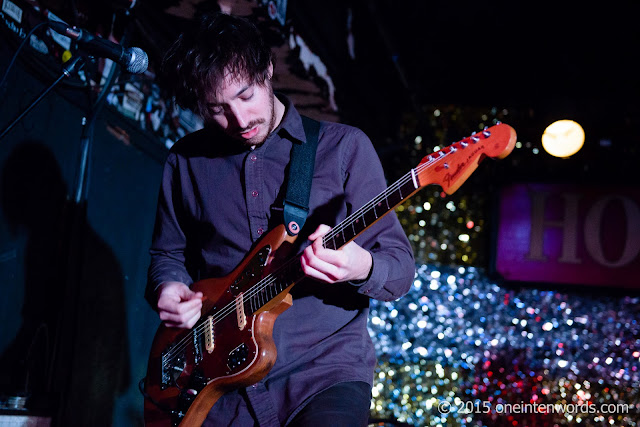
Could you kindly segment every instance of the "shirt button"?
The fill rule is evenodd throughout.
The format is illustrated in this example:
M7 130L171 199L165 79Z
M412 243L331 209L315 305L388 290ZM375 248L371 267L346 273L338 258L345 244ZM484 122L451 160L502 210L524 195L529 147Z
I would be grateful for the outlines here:
M251 192L251 194L253 197L257 197L259 193L257 193L259 192L255 190Z
M257 156L254 154L253 153L250 157L250 160L255 162L257 160Z
M263 234L264 230L263 228L258 228L257 231L258 235L259 235Z

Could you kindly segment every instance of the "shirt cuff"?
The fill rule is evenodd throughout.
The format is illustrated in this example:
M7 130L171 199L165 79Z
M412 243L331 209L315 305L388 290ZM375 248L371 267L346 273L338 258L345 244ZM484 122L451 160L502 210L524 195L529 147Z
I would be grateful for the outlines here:
M371 293L384 286L388 278L388 266L381 257L380 257L375 253L371 253L372 259L372 266L367 279L360 281L351 281L350 284L359 287L359 292L368 296Z

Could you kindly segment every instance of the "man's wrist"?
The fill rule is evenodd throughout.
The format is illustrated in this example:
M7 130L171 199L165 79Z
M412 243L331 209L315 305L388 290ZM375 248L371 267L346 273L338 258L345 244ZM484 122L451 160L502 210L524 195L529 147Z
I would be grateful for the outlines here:
M373 271L374 265L373 258L374 257L369 254L371 258L371 264L367 275L364 279L356 280L349 281L352 285L359 286L367 282L371 277Z

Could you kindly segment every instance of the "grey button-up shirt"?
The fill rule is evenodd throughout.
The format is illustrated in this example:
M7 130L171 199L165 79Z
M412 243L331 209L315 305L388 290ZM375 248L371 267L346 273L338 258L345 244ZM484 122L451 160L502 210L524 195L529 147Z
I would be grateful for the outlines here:
M153 300L154 289L164 281L177 280L188 284L204 278L226 276L237 266L263 234L281 222L282 202L286 190L285 177L292 144L306 141L300 115L287 98L279 96L287 109L282 121L261 147L252 150L212 129L207 128L187 136L173 146L165 166L151 251L147 296ZM309 398L334 384L345 381L363 381L371 384L376 361L372 342L367 331L369 297L387 301L397 299L407 292L413 280L415 267L411 247L395 215L392 211L362 233L355 241L372 253L373 266L369 279L361 283L328 284L305 279L292 289L293 306L280 315L275 323L273 334L278 352L276 364L265 378L254 386L228 393L220 399L209 414L208 422L212 425L253 425L283 425L295 415ZM308 243L306 238L320 224L335 225L387 188L379 159L368 137L360 130L346 125L322 122L309 204L310 214L297 242L301 251Z

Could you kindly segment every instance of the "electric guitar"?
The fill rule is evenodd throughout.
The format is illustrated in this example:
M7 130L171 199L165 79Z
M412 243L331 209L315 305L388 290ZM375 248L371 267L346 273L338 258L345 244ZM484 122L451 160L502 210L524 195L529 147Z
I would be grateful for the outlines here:
M191 330L160 326L155 336L149 358L146 378L141 383L141 390L145 396L144 417L146 426L200 426L215 403L226 391L254 384L265 376L275 363L277 352L272 336L274 322L281 313L293 304L289 290L303 278L299 256L289 257L287 252L295 239L287 234L284 225L280 225L266 234L238 266L226 277L201 280L191 286L192 290L202 292L204 296L200 319ZM446 193L453 194L485 158L504 158L513 150L516 140L515 130L506 124L497 124L423 158L419 165L410 171L372 200L350 215L322 238L325 248L339 249L423 187L430 184L439 184Z

